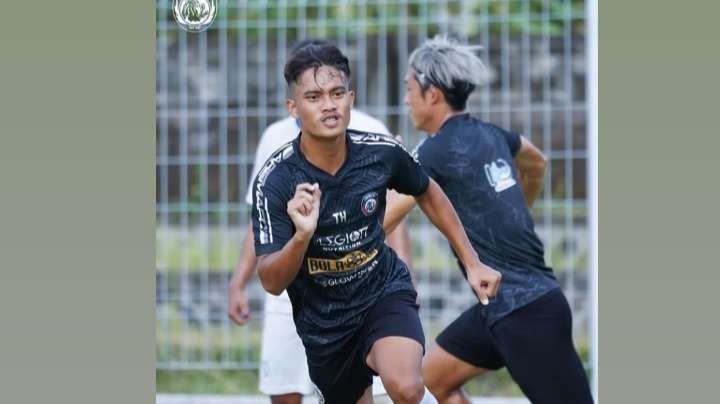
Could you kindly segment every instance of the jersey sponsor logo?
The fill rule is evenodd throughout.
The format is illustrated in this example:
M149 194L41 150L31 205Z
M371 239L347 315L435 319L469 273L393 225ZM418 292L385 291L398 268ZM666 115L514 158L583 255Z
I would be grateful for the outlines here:
M338 247L342 246L362 240L366 238L368 233L368 226L361 227L362 228L345 233L327 236L319 236L315 238L315 243L321 246L326 247Z
M378 204L378 196L377 192L369 192L364 195L361 202L361 211L365 216L369 216L374 213L377 208Z
M512 171L511 167L504 159L500 158L490 164L485 164L484 169L490 185L494 187L495 191L499 193L515 185L516 183L512 176Z
M376 249L368 253L361 251L354 251L339 259L309 258L307 260L307 264L310 275L315 275L323 273L329 273L348 272L360 268L372 260L378 254L378 250Z
M349 283L362 278L373 271L374 271L378 264L378 260L373 260L371 263L361 270L355 272L351 274L345 276L335 277L327 279L320 278L318 279L313 278L317 283L324 287L332 287Z

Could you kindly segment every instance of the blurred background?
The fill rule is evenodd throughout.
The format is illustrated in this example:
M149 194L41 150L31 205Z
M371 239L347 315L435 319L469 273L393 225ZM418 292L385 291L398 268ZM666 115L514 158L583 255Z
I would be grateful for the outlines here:
M351 60L352 84L356 91L356 107L382 120L393 133L401 134L410 149L424 136L413 129L403 102L403 78L409 53L425 39L439 33L485 47L478 53L489 68L489 84L475 91L469 101L469 112L483 119L521 133L542 149L548 158L544 192L532 209L537 232L546 245L546 258L555 271L574 311L574 338L589 375L594 371L590 354L592 310L588 186L589 101L585 90L589 69L586 37L587 3L582 0L488 0L252 1L218 0L218 17L207 31L197 34L183 32L173 20L170 0L157 0L156 99L156 348L158 393L257 395L257 374L264 296L256 277L250 286L252 322L239 328L226 317L227 284L235 265L250 209L244 202L258 139L267 125L287 116L284 104L286 90L282 71L288 50L299 40L317 36L334 41ZM415 267L418 274L422 319L429 346L439 331L475 299L457 267L443 236L415 209L408 221ZM471 395L487 397L514 397L522 395L505 371L475 379L468 385Z

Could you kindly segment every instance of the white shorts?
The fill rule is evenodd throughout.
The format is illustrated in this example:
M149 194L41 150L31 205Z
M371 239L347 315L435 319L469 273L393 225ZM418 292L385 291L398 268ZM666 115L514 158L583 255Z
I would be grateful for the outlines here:
M265 395L280 395L294 393L309 395L314 392L314 386L310 378L304 348L295 328L292 316L292 308L287 293L283 292L281 296L266 294L260 363L259 382L259 390ZM373 377L373 384L372 388L374 396L381 396L386 394L379 377Z

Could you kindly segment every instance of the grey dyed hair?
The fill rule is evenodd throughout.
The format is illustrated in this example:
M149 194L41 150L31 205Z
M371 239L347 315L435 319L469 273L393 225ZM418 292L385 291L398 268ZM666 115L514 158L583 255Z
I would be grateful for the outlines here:
M409 66L415 71L417 80L424 91L431 84L443 90L453 90L459 85L469 85L473 88L484 83L486 75L486 69L484 64L474 52L482 48L481 46L463 45L444 36L436 36L432 39L426 40L423 44L412 52L409 58Z

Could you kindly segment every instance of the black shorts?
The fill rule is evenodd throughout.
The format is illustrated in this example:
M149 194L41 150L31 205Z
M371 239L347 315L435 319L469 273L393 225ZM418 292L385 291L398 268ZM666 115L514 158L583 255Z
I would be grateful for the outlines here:
M520 308L488 327L479 303L464 312L437 336L438 345L452 355L474 366L494 370L505 367L532 403L537 404L549 403L556 404L584 404L593 402L587 377L572 341L572 324L570 307L560 289L553 289L536 300Z
M366 358L374 343L379 339L390 336L400 336L410 338L417 341L424 347L424 336L418 312L415 292L405 291L391 294L376 303L368 312L359 330L338 349L333 348L333 355L323 355L322 353L307 351L308 362L310 377L317 389L322 402L326 404L340 404L355 403L372 384L372 376L378 374L366 365Z

